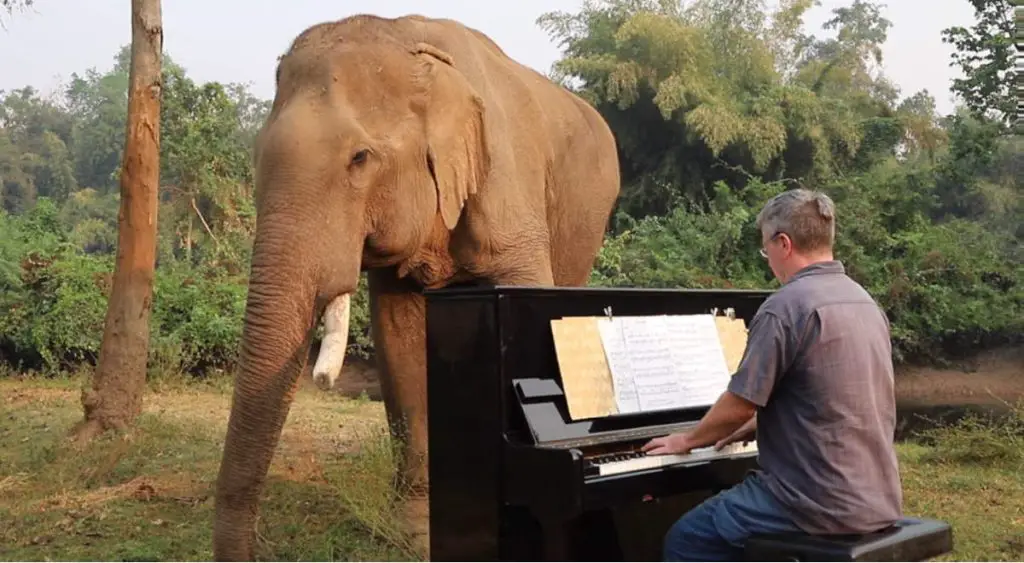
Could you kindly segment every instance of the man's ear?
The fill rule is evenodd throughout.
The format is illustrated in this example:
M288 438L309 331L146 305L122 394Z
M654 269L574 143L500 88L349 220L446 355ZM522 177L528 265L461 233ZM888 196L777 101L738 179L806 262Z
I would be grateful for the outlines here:
M456 69L451 56L433 45L421 43L412 51L424 64L420 78L424 88L423 114L425 122L427 161L436 188L439 211L447 228L451 231L457 225L467 198L477 192L486 179L490 166L490 158L485 137L483 100L460 71Z

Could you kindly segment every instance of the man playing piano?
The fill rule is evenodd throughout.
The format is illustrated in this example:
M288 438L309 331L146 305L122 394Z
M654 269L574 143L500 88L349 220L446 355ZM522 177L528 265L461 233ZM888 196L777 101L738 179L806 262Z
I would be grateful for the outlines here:
M739 560L745 540L752 534L790 532L817 534L864 533L883 528L897 521L902 515L902 490L894 446L895 402L888 319L868 293L845 274L843 265L832 257L836 217L833 203L825 194L793 189L776 196L765 205L757 219L763 242L761 253L782 285L760 308L750 324L745 354L727 389L692 431L654 439L642 447L649 455L684 453L696 448L748 439L756 428L760 470L749 474L743 482L714 496L680 518L665 535L664 556L666 560Z

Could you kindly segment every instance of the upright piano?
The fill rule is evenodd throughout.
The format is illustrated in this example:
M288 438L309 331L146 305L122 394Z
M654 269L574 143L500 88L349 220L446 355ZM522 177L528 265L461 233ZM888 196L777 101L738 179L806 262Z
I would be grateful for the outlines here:
M770 292L734 290L498 287L451 288L426 292L430 559L443 561L536 560L660 560L663 536L678 517L712 494L740 482L756 465L756 450L738 445L719 453L710 448L685 456L647 456L637 452L646 440L695 426L710 406L578 420L569 417L550 325L552 319L571 316L701 314L731 308L747 325Z

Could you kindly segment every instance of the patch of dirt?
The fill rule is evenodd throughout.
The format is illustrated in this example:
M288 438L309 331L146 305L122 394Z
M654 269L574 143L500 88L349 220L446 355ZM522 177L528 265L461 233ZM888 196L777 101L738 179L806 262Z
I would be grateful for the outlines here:
M147 392L143 399L143 412L154 414L180 421L196 422L200 421L226 428L227 420L230 410L231 396L227 394L212 393L208 391L175 391L157 393Z
M26 473L18 473L20 474L6 476L0 480L0 498L7 491L12 491L22 486L29 481L29 475Z
M13 406L29 404L51 404L55 402L80 401L80 391L62 388L36 387L25 386L24 381L19 384L17 380L10 380L10 384L4 385L2 404Z
M344 365L332 391L349 398L358 398L364 394L371 400L376 401L382 400L382 396L376 367L372 361L350 358L346 358ZM312 369L316 359L315 355L311 353L311 358L300 377L300 389L318 389L312 378Z
M998 349L983 353L960 366L945 368L910 366L899 369L896 379L896 389L897 403L901 405L973 405L984 406L1012 404L1024 398L1024 347Z
M384 411L381 403L354 401L326 393L312 385L297 392L284 427L271 468L271 475L294 482L323 482L323 470L319 457L326 453L346 453L355 450L369 431L384 425ZM198 391L176 391L162 394L146 394L145 411L188 424L201 424L211 428L216 435L223 436L230 413L231 395Z
M279 455L275 455L271 465L271 473L280 478L295 482L326 482L323 472L323 467L317 458L317 454L323 452L316 437L301 431L284 432L279 445Z
M120 484L82 491L66 490L46 498L39 503L40 510L57 509L85 509L117 499L131 498L143 502L162 500L171 500L192 505L203 502L208 496L208 484L198 483L187 474L169 474L156 476L141 476Z

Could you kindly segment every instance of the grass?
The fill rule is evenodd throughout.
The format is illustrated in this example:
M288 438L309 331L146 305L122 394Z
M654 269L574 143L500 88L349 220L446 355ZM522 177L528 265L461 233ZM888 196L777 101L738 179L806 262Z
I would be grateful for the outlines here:
M905 513L936 517L950 523L953 527L955 551L939 559L946 560L985 560L1024 561L1024 401L1008 407L1007 412L992 417L973 413L953 424L923 432L914 442L899 444L905 503Z
M219 387L190 388L163 384L163 391L148 393L137 427L128 438L105 436L81 450L65 439L66 433L81 416L79 381L23 380L0 380L0 516L0 560L212 560L211 535L213 492L230 402L230 393ZM419 560L398 528L389 499L392 458L385 432L383 412L378 404L307 391L299 392L271 469L258 523L258 560Z
M0 560L210 560L213 490L230 400L226 385L190 386L163 380L147 394L144 412L130 438L104 437L82 450L65 441L65 433L80 418L79 379L0 379L0 537ZM257 524L259 560L419 560L402 536L388 500L392 462L380 404L328 395L309 389L298 394L273 463ZM1001 423L972 418L898 446L903 475L906 513L946 520L954 526L955 551L942 560L1023 560L1024 551L1024 405Z

